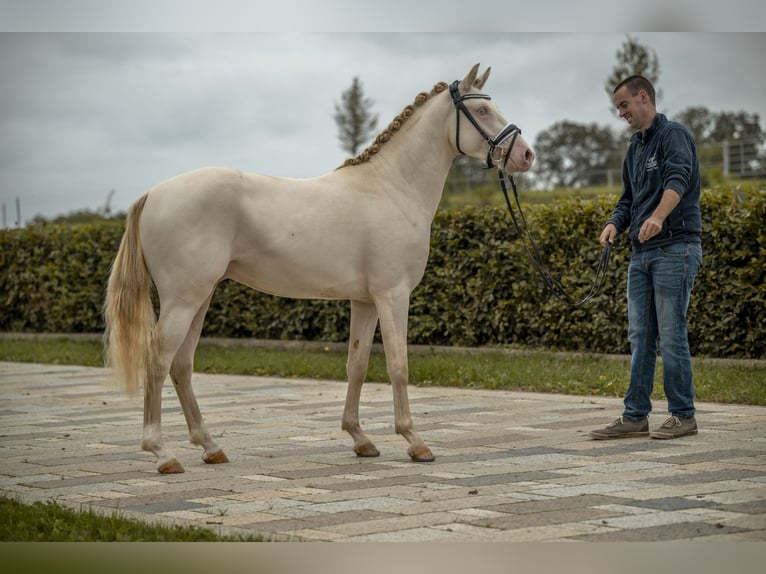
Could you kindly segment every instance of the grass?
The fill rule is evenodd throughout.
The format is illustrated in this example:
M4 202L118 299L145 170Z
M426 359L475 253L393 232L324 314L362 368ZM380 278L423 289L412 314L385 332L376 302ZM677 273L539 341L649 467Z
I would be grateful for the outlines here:
M586 200L596 198L605 195L612 195L616 203L620 193L620 188L604 186L598 187L587 187L575 189L567 188L559 188L543 191L531 191L522 183L518 184L520 202L525 205L553 203L565 199L577 198ZM505 206L505 200L498 184L493 177L491 181L465 191L445 193L442 197L439 207L441 209L457 209L468 207Z
M443 386L559 393L573 395L622 397L627 388L630 357L592 354L555 353L537 350L479 349L438 349L411 349L409 361L411 384L425 386ZM195 368L197 372L345 380L345 345L307 344L290 348L252 344L227 340L225 344L202 341L195 358ZM711 402L766 405L766 362L693 359L697 400ZM0 361L6 361L103 366L103 356L100 342L92 338L11 338L0 338ZM377 349L372 353L367 379L373 381L384 382L388 380L383 353ZM662 372L658 367L655 379L655 399L662 400Z
M62 506L54 501L24 504L8 497L0 496L0 541L9 542L33 542L37 541L54 542L100 541L105 542L137 541L148 542L160 542L183 541L187 542L264 541L261 537L249 536L221 536L211 530L199 527L154 525L123 517L116 512L110 516L100 515L89 509L79 512Z

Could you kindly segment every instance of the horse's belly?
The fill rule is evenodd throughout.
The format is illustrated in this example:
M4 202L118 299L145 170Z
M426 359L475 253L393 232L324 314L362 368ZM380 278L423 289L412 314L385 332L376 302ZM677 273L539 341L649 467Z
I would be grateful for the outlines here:
M343 215L336 212L321 218L314 214L295 214L292 218L261 217L259 221L253 222L236 239L227 276L260 291L292 298L346 299L368 300L377 294L402 285L414 288L422 277L428 254L428 228L423 232L408 226L400 228L390 220L384 222Z
M349 233L346 241L337 241L332 247L326 245L318 238L290 249L256 248L233 258L226 272L226 276L260 291L284 297L299 298L369 300L390 290L404 288L411 291L422 279L428 257L428 243L421 241L416 244L398 245L396 239L382 240L376 243L354 241L353 234Z
M259 291L279 296L292 298L341 299L366 299L370 296L368 283L364 275L350 266L345 267L334 261L316 256L310 263L305 260L284 258L275 260L268 257L263 257L232 261L225 276Z

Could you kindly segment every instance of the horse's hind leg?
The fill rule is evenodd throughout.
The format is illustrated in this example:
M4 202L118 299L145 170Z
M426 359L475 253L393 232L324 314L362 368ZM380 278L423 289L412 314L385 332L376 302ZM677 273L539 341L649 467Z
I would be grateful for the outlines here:
M200 411L191 383L194 354L199 341L205 315L208 309L212 295L212 293L195 315L194 319L183 343L177 352L170 368L170 375L182 407L189 431L190 442L203 448L202 458L206 463L215 464L228 462L228 458L209 434Z
M371 348L378 317L374 304L352 301L351 306L350 336L347 363L348 386L346 400L342 418L342 429L348 432L354 440L353 452L362 457L374 457L379 456L379 451L361 429L358 412L362 386L364 382L368 367Z
M185 470L171 450L163 446L161 427L161 410L162 388L169 372L172 361L185 340L198 308L180 300L174 300L168 303L161 301L161 310L153 343L156 347L156 351L153 366L148 374L144 397L144 430L142 444L142 449L153 453L157 458L157 470L163 474L181 473Z
M184 468L171 450L163 446L161 430L161 398L162 388L166 374L166 370L160 375L161 370L158 366L148 378L144 392L144 421L142 445L143 450L153 453L157 459L157 470L163 474L172 474L185 472Z

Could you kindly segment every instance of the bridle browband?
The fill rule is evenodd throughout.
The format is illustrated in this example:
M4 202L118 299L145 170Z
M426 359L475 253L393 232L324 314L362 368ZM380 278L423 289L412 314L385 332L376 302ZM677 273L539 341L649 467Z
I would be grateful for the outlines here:
M501 153L502 167L498 166L498 169L504 169L516 140L521 131L515 124L509 123L493 138L489 136L479 124L464 104L464 100L475 99L482 99L491 100L491 96L480 93L468 93L464 95L460 95L459 90L459 81L455 80L450 86L450 92L457 111L456 116L456 131L455 142L457 150L460 154L465 155L460 146L460 111L466 117L482 137L489 144L486 161L486 167L489 168L495 166L493 157L495 150L500 149ZM502 150L499 146L509 137L513 137L507 151Z
M508 209L515 227L520 236L534 267L538 272L548 290L553 294L574 305L580 305L592 299L599 291L606 275L612 247L611 241L606 243L597 266L595 280L586 296L579 300L568 293L566 289L546 268L536 243L530 233L527 222L520 205L517 188L514 179L506 170L506 165L516 140L521 131L515 124L508 123L493 139L487 134L472 115L463 102L468 99L482 99L491 100L491 96L480 93L469 93L461 96L459 92L459 81L455 80L450 86L450 91L456 110L456 131L455 142L457 150L460 154L465 155L459 144L460 126L460 111L466 117L489 146L486 161L486 168L495 166L493 159L494 151L500 148L502 164L497 166L500 186ZM510 180L518 212L516 215L509 198L506 180ZM508 150L503 150L499 147L508 137L512 137Z

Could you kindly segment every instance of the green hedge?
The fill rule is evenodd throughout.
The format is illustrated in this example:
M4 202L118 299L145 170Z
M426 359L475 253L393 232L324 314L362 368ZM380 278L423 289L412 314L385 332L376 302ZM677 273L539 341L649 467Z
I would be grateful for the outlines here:
M630 251L625 234L618 240L601 294L583 306L572 306L547 295L504 208L484 208L438 212L432 228L431 255L423 282L415 290L411 301L409 341L418 344L477 346L494 345L524 345L563 350L627 353L626 326L626 272ZM123 231L121 221L86 225L45 225L0 232L0 292L4 301L0 313L0 330L39 332L97 332L103 329L101 306L109 268ZM703 193L704 261L693 294L689 314L691 351L698 356L766 358L766 228L766 189L743 187L708 190ZM347 339L349 307L347 302L291 300L257 293L229 280L218 286L202 334L209 336L342 341ZM525 207L530 227L552 274L579 297L591 287L601 248L596 239L615 202L614 195L591 200L574 199Z

